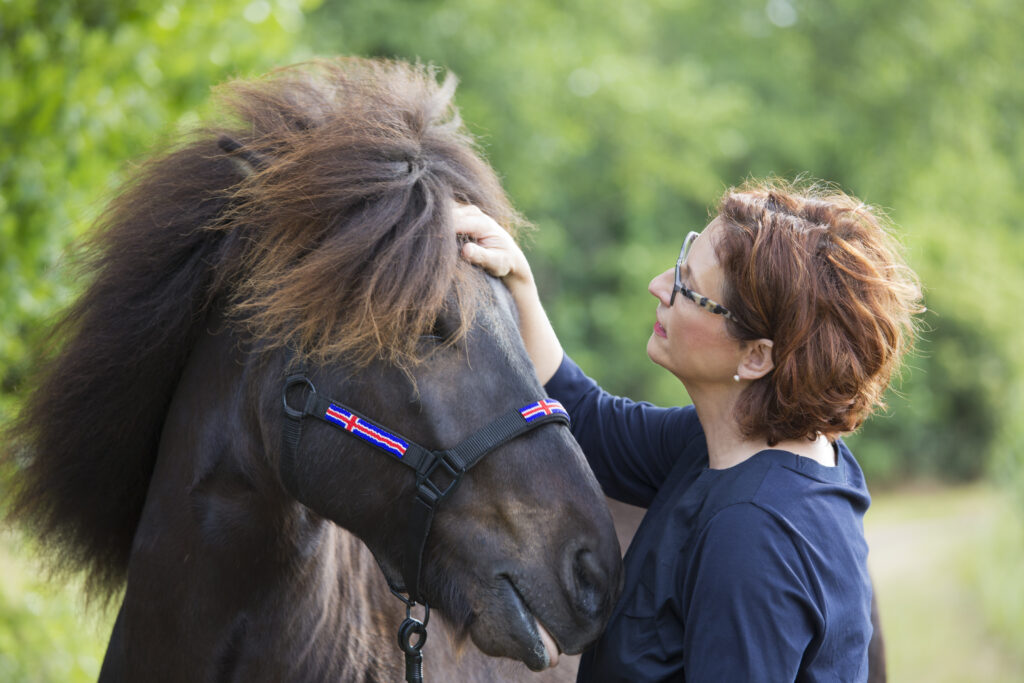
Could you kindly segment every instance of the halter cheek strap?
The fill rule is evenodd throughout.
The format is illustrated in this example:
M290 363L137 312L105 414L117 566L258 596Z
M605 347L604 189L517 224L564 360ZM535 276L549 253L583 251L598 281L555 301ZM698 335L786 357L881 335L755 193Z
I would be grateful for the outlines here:
M287 377L283 392L283 401L286 418L284 429L284 447L280 466L281 474L286 486L295 490L298 484L295 475L302 432L302 420L306 417L316 418L344 431L391 455L416 472L416 491L408 521L407 551L402 569L405 588L391 587L396 594L405 591L412 603L421 602L419 581L424 549L434 514L439 503L452 493L468 470L492 450L525 433L551 422L569 423L569 415L559 402L545 398L502 415L451 449L443 450L430 450L374 422L346 405L317 393L313 384L303 373ZM293 408L288 401L289 389L304 385L308 392L302 409Z

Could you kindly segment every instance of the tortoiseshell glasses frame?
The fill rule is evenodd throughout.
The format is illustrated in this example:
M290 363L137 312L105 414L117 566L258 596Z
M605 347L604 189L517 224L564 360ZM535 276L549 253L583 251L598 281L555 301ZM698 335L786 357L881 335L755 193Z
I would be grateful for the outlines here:
M675 265L674 276L674 285L672 294L670 298L670 307L674 304L677 292L681 294L702 308L714 314L721 315L743 327L747 327L740 321L725 307L711 299L688 288L682 283L681 268L685 262L693 243L700 233L692 231L685 238Z

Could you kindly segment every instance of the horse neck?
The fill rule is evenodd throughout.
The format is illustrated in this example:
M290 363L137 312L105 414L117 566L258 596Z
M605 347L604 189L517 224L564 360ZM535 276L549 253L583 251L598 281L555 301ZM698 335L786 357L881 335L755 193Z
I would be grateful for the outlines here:
M185 467L189 495L214 498L231 495L230 489L245 486L248 504L246 529L235 529L230 536L238 542L251 544L247 552L271 554L294 575L291 580L299 589L345 606L345 610L371 614L381 612L381 604L367 596L386 594L397 606L369 549L353 535L320 516L291 497L284 488L276 467L281 440L280 423L266 418L270 412L281 410L281 390L285 374L285 351L276 351L266 356L249 352L218 313L211 314L184 370L168 414L157 473L162 475L164 467ZM159 483L154 480L151 495L159 495ZM165 477L171 485L183 476ZM315 578L315 586L305 580Z

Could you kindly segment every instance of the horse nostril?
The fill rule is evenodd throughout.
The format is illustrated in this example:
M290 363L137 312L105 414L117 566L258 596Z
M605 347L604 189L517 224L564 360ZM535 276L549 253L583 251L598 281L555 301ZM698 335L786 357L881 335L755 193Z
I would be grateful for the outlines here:
M595 618L602 612L605 605L604 597L607 589L607 577L596 557L590 550L584 548L579 550L574 554L572 568L573 585L576 609L587 618Z

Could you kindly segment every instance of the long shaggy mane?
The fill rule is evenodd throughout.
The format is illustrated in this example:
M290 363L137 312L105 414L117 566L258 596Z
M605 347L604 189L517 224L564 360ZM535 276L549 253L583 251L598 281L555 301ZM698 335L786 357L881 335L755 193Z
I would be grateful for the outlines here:
M340 58L288 67L256 80L228 83L218 93L229 123L205 128L142 165L101 217L78 262L89 284L52 330L50 354L27 390L22 408L5 435L4 459L18 466L10 516L34 531L60 571L86 570L90 592L109 597L122 585L153 467L166 411L191 349L212 307L222 305L241 336L265 350L287 346L316 362L336 359L356 367L378 360L406 368L421 362L417 343L443 312L459 321L448 337L455 342L472 324L477 292L450 226L451 200L474 203L511 230L521 224L490 167L476 150L452 102L456 80L424 65Z
M478 156L452 102L456 79L449 75L440 86L432 69L393 62L346 60L316 63L277 72L264 81L228 85L224 97L250 126L248 132L231 135L263 162L238 186L226 230L253 224L243 267L250 276L236 285L233 309L258 339L290 345L319 360L345 355L360 364L379 358L401 366L417 363L417 335L430 329L441 310L454 305L462 320L451 336L460 337L473 317L472 287L456 286L457 303L450 299L452 280L462 283L470 269L458 256L458 245L450 227L451 200L476 204L507 227L522 224L509 204L492 169Z

